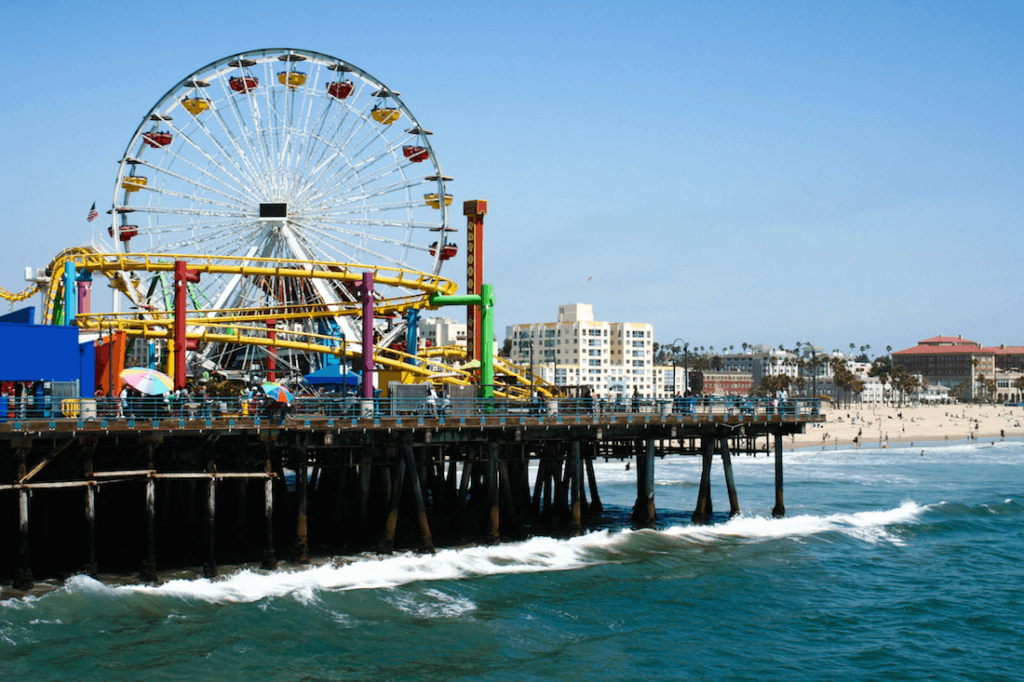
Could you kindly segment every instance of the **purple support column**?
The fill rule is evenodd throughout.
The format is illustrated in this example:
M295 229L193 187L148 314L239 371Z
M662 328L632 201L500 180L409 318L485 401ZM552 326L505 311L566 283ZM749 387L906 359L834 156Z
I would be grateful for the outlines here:
M367 399L373 399L373 379L374 363L373 356L374 302L373 295L374 287L374 277L372 272L364 272L359 289L362 296L363 309L362 322L363 332L362 343L363 347L362 362L362 398Z
M78 312L80 313L87 314L91 312L91 292L92 280L81 280L77 282L78 306Z

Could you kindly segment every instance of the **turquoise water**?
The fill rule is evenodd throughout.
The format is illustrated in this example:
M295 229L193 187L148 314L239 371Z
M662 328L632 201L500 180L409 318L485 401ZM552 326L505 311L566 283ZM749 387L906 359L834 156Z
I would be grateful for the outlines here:
M520 543L439 551L434 557L403 554L385 558L370 555L266 573L239 566L214 581L168 575L158 588L78 577L26 597L0 590L0 679L503 680L974 680L1024 680L1024 445L1014 442L902 449L806 451L786 454L786 519L773 520L772 461L763 457L734 459L743 515L728 521L723 475L715 468L715 524L699 528L688 525L700 472L694 457L657 460L658 531L624 531L635 492L635 473L614 462L597 464L607 526L571 540L536 538Z

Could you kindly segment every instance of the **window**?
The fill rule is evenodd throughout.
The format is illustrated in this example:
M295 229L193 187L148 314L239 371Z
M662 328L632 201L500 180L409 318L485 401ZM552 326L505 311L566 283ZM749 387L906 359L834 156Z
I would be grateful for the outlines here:
M599 367L601 363L602 362L598 359L592 359L588 361L588 365L592 367Z

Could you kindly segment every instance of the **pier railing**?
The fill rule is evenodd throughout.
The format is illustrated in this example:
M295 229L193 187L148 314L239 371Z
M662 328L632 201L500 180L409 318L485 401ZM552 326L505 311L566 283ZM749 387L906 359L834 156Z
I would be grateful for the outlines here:
M820 417L820 398L795 398L782 402L771 398L737 397L602 400L567 398L540 398L529 400L490 398L382 398L364 399L357 396L298 396L289 404L272 402L262 397L250 398L212 396L187 398L137 396L124 398L0 398L0 422L16 430L29 427L27 422L40 420L81 422L133 420L174 421L241 422L263 420L284 422L290 419L332 418L369 419L415 417L420 418L517 417L541 419L585 415L597 417L610 416L642 415L646 418L656 415L743 417L750 419L816 420Z

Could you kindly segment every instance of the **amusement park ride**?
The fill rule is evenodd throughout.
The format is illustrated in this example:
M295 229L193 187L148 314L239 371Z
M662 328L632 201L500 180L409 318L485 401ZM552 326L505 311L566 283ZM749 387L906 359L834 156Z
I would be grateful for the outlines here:
M44 324L75 325L106 340L145 339L163 343L163 362L177 385L203 373L243 374L254 366L296 378L338 362L359 361L364 397L372 396L372 372L389 369L405 383L436 382L478 386L481 396L528 397L530 387L547 396L554 388L492 354L494 292L482 282L483 201L468 201L467 294L455 297L456 284L439 273L458 252L448 214L453 199L429 136L396 92L357 66L325 54L295 49L263 49L222 58L178 81L142 118L118 165L109 223L93 236L93 245L66 249L52 261L42 282L20 293L0 292L10 302L24 300L42 290ZM469 306L469 349L445 348L418 355L414 325L420 311L444 305ZM114 291L111 313L91 311L91 275L105 275Z

